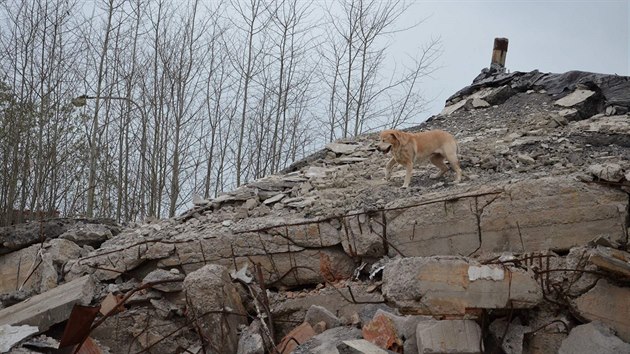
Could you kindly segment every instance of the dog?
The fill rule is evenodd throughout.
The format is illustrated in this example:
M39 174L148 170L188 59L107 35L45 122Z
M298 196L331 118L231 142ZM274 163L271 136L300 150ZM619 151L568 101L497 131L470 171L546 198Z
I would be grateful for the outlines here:
M456 174L454 182L459 183L461 179L462 173L457 155L458 149L457 142L451 134L445 131L440 130L436 130L414 133L409 133L398 130L385 130L380 133L380 143L376 145L378 150L384 153L392 152L392 157L386 165L385 170L385 180L391 179L391 171L397 162L406 168L406 175L402 188L409 188L414 163L420 163L428 160L440 169L439 174L431 176L431 178L438 178L448 171L448 168L444 161L446 159Z

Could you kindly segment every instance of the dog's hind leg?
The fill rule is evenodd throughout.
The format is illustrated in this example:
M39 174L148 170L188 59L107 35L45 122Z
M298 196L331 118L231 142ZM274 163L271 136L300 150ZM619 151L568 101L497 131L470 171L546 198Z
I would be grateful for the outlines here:
M448 170L448 168L444 162L444 156L440 154L436 153L431 155L429 159L431 163L440 169L440 170L437 174L433 175L430 176L431 179L434 179L442 177Z
M462 173L462 172L458 159L456 155L451 155L449 158L447 155L447 159L452 167L456 174L455 180L454 181L455 183L459 183L461 179Z

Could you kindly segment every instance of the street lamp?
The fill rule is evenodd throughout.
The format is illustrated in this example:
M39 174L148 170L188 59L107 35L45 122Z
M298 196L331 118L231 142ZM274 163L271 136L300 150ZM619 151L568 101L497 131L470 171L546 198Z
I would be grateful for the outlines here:
M145 113L141 106L133 100L127 97L117 96L94 96L82 95L71 99L71 104L76 107L82 107L86 105L88 99L92 99L115 100L123 100L133 104L139 110L143 117L144 120L145 116Z

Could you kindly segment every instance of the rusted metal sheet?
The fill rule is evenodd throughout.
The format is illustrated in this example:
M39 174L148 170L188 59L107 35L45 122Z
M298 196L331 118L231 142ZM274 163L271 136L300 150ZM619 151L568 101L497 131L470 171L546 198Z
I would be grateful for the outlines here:
M89 336L92 325L99 311L100 306L89 306L75 305L73 308L64 330L60 343L59 348L64 348L76 345L84 341Z

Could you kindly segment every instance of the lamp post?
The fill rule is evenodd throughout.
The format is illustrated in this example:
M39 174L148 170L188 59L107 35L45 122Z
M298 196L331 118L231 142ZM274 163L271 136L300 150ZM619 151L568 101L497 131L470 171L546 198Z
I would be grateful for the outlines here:
M117 96L94 96L82 95L71 99L71 104L76 107L84 107L89 99L108 100L121 100L126 101L134 105L140 112L142 116L143 122L146 122L146 113L142 107L133 100L127 97ZM90 151L90 175L88 181L88 196L86 213L88 217L93 217L94 192L95 190L96 149L92 148ZM145 149L144 144L146 144L144 140L144 131L142 141L141 154L144 154ZM144 174L144 164L142 164L142 170L141 175L143 180ZM92 128L96 130L96 112L95 115L95 126ZM144 203L141 201L141 208L144 209ZM141 215L144 215L144 210L141 210ZM95 144L94 140L91 144ZM142 191L140 195L144 195ZM144 156L142 156L143 160Z
M82 95L71 99L72 105L76 107L82 107L87 104L87 100L92 99L116 100L123 100L132 103L141 113L144 120L145 113L141 106L133 100L127 97L117 96L94 96Z

